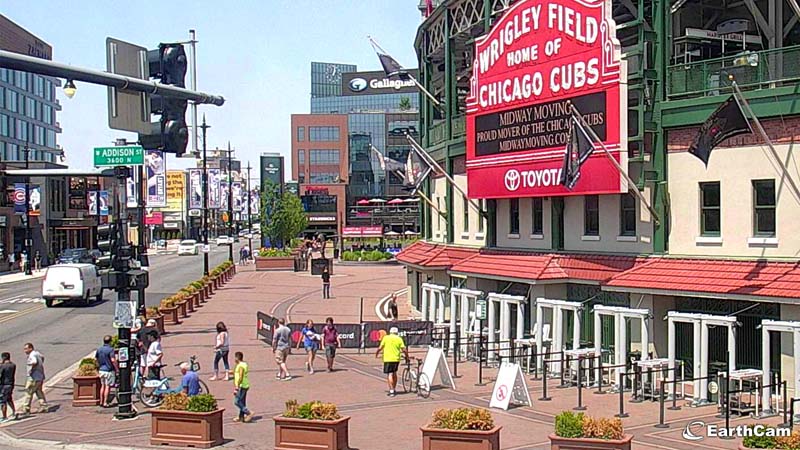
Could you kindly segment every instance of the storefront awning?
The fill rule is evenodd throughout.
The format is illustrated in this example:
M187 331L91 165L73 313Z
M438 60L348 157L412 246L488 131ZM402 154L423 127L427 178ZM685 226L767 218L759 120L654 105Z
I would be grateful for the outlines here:
M657 258L615 276L605 285L604 290L635 292L648 292L675 295L739 299L753 299L753 297L764 297L778 300L789 299L800 299L800 262L778 262L761 260L743 261L730 260Z

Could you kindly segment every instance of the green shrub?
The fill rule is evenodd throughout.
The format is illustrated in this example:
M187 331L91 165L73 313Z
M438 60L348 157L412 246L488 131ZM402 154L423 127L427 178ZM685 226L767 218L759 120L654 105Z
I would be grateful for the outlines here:
M750 435L744 437L742 443L745 448L760 449L772 449L776 448L776 441L775 437L767 436L754 436Z
M431 421L427 426L431 428L437 428L453 430L480 430L487 431L494 428L493 418L491 414L488 410L481 408L456 408L454 409L441 409L434 411Z
M211 412L217 410L217 402L213 395L209 394L200 394L189 398L189 401L186 410L192 412Z
M77 371L77 376L97 376L99 368L98 363L94 358L83 358L80 362Z
M260 257L291 257L291 250L286 249L263 248L259 250L258 255Z
M313 401L305 403L301 405L295 400L290 400L285 403L286 408L283 414L284 417L293 418L297 418L309 420L319 420L326 421L335 420L340 418L336 405L332 403L325 403L318 401Z
M349 251L345 251L342 256L343 261L358 261L360 255L359 252Z
M578 438L583 437L583 426L584 414L580 413L576 414L569 411L564 411L555 417L555 432L557 436L565 438Z
M119 338L118 334L114 334L113 336L112 334L110 345L112 348L117 349L119 348Z

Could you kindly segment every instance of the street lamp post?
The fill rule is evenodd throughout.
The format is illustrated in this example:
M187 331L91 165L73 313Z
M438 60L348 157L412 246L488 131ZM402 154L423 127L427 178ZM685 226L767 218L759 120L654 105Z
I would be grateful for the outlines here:
M32 248L31 226L30 221L30 176L27 176L25 186L25 215L26 219L25 240L24 246L26 250L27 255L25 267L25 275L32 275L31 261L33 261ZM29 143L26 139L26 144L24 149L25 157L25 168L29 170L29 154L30 152Z
M205 114L203 117L203 122L200 127L202 131L203 141L203 151L202 155L203 169L202 181L203 199L203 219L202 223L203 231L203 242L204 246L203 250L204 258L204 276L208 276L209 272L208 245L208 183L207 160L207 129L211 127L206 124Z
M249 254L251 258L253 257L252 238L252 229L251 206L251 189L250 182L251 166L248 160L247 171L247 206L248 228L247 232L248 240L248 244Z
M227 153L228 155L228 182L227 186L228 190L228 233L231 240L229 246L229 260L232 264L234 261L233 254L233 250L235 238L233 227L233 201L232 178L232 155L233 151L231 148L229 140Z

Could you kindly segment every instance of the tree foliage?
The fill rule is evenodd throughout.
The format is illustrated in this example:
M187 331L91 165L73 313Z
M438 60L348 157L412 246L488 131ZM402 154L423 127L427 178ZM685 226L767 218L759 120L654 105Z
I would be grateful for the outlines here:
M298 235L306 228L308 220L299 197L289 192L285 192L281 195L279 186L267 180L262 191L262 220L261 224L262 234L268 238L273 246L279 243L286 243Z

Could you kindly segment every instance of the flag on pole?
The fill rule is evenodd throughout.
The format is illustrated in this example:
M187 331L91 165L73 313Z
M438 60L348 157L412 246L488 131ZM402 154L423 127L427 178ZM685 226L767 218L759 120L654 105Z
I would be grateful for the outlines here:
M426 0L426 17L428 17L432 14L433 10L434 9L432 0Z
M566 189L571 190L580 178L580 169L584 162L590 157L594 150L592 141L580 123L572 115L570 126L570 133L566 148L561 174L560 182Z
M404 189L410 191L411 195L415 195L421 185L434 169L414 151L409 151L408 157L404 169L404 180L403 178Z
M381 53L376 50L378 57L386 75L386 77L390 78L396 76L401 80L406 81L411 79L410 75L409 75L407 70L402 67L394 58L387 54Z
M695 139L689 148L689 152L701 160L707 166L711 151L715 147L728 138L742 134L753 132L749 122L745 116L735 96L731 95L728 99L719 106L708 118L701 127Z
M371 145L370 146L371 150L374 152L378 160L380 166L383 171L392 171L405 172L405 165L402 163L382 154L378 149Z

